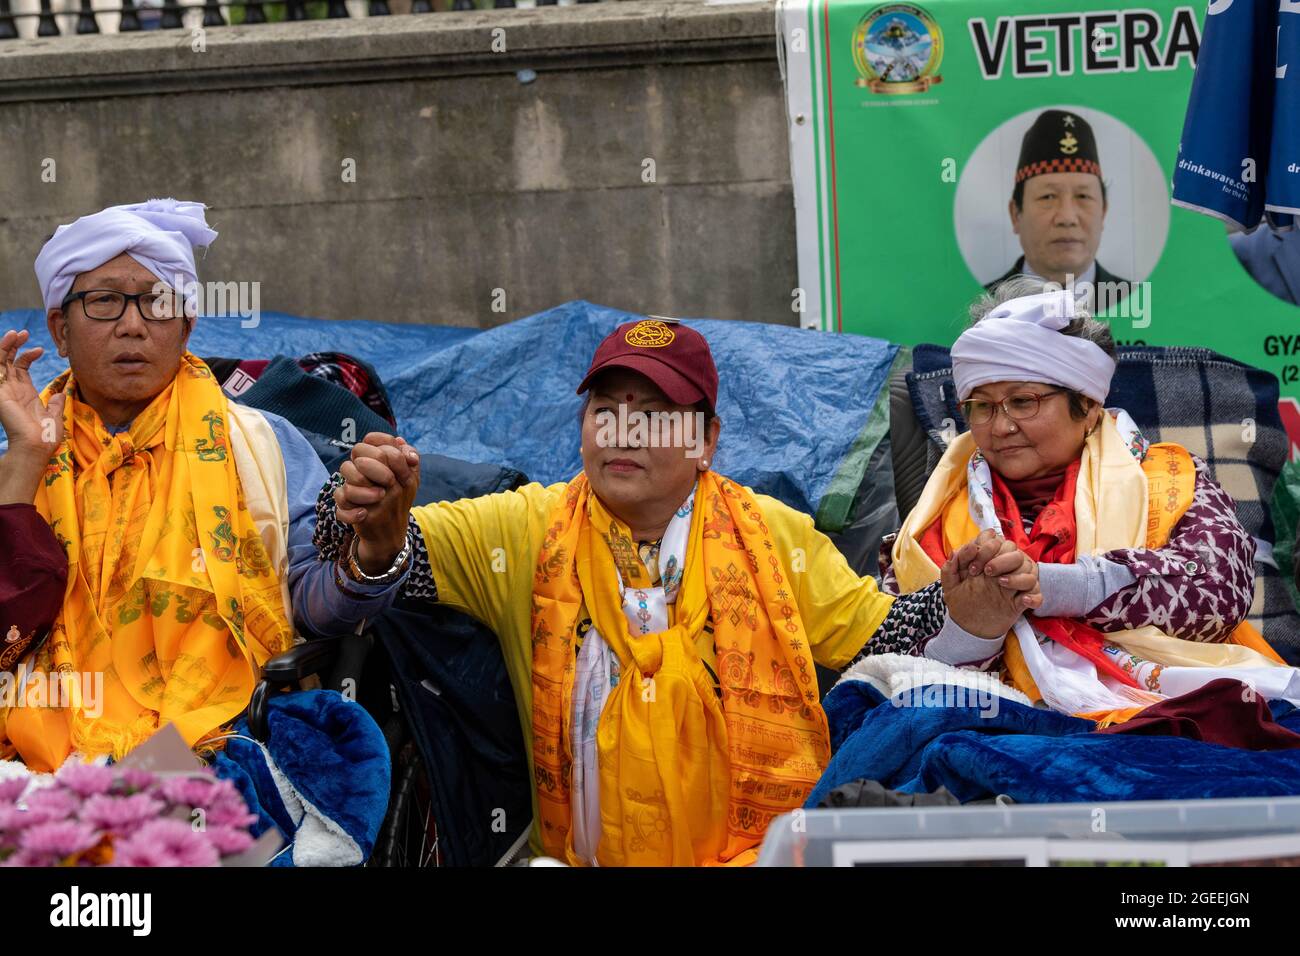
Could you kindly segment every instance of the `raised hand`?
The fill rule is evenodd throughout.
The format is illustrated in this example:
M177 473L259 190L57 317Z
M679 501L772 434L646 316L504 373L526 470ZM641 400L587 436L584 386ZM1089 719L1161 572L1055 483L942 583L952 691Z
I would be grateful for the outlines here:
M1037 564L1014 545L987 530L955 552L941 568L941 579L946 603L953 621L967 631L981 637L992 638L1004 635L1025 610L1041 606L1042 596L1038 586Z
M31 503L46 465L63 440L64 394L51 396L48 408L42 401L32 381L29 368L44 352L39 346L19 354L18 350L29 340L29 332L8 330L0 339L0 420L9 442L8 450L0 459L0 503Z
M353 447L350 459L342 464L340 471L345 483L335 490L336 513L339 521L352 527L358 539L357 560L363 571L377 574L388 568L405 544L410 511L419 485L419 453L401 438L372 431Z

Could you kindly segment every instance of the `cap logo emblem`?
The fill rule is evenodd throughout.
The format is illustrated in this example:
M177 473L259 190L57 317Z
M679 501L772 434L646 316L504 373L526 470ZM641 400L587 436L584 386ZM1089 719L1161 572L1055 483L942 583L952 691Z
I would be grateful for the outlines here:
M1078 140L1072 133L1067 132L1063 138L1059 142L1060 148L1062 153L1068 155L1075 154L1078 150Z
M669 346L675 339L675 333L665 322L650 320L645 320L639 322L625 333L625 340L629 345L646 348L659 348Z

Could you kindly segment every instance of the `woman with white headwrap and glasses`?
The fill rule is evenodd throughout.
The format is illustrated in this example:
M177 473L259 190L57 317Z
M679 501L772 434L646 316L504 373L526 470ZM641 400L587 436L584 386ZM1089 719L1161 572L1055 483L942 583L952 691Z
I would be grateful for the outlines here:
M1037 562L1042 603L1019 618L1007 636L980 639L950 624L924 647L923 654L950 664L1000 670L1008 683L1059 711L1119 722L1145 706L1227 676L1244 680L1266 697L1300 700L1300 673L1286 665L1244 620L1253 598L1255 545L1237 518L1233 501L1209 476L1206 464L1175 443L1149 444L1125 411L1103 407L1117 363L1108 326L1089 317L1068 291L1043 292L1041 282L1011 280L971 306L972 323L952 347L953 376L963 415L971 429L953 440L883 559L884 589L907 594L936 581L952 552L979 531L993 529ZM980 574L977 562L961 573Z

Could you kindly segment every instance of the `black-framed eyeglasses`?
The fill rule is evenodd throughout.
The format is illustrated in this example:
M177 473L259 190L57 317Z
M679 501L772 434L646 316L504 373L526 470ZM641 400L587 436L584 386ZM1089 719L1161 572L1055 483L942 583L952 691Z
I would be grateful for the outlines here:
M164 322L173 320L178 315L176 294L172 291L129 294L114 290L87 290L69 294L62 302L62 308L65 312L71 302L80 300L86 317L98 321L115 321L121 318L130 302L134 302L142 318L151 322Z
M1062 394L1062 390L1058 389L1047 392L1035 393L1026 391L1014 393L999 402L993 402L981 400L968 400L958 403L963 415L971 426L983 425L988 423L993 419L996 409L1000 408L1008 418L1019 421L1031 419L1038 414L1043 399L1058 394Z

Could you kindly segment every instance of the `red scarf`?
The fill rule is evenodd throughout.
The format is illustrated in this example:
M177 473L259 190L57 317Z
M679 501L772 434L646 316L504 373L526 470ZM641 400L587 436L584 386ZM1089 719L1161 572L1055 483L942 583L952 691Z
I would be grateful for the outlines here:
M994 505L1004 536L1033 560L1040 563L1069 564L1074 563L1077 527L1074 504L1077 481L1081 463L1077 459L1066 469L1063 479L1049 502L1042 508L1027 535L1024 529L1021 510L1007 483L991 468ZM1098 670L1131 687L1139 687L1134 678L1122 670L1101 648L1106 639L1103 633L1076 619L1058 617L1034 618L1034 627L1050 639L1068 648L1093 663ZM937 519L921 538L920 544L935 563L941 565L947 560L943 540L942 519Z

